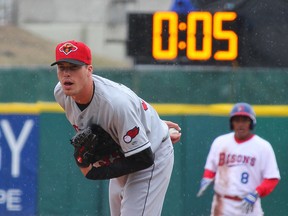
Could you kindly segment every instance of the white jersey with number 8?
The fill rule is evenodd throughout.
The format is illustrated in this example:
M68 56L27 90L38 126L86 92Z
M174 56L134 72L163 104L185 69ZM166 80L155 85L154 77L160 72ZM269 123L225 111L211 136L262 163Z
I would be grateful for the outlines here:
M270 143L256 135L242 143L236 143L234 136L234 132L217 137L212 144L206 163L205 168L210 170L216 173L214 187L215 192L221 195L226 195L244 197L248 193L255 190L256 187L262 182L264 178L276 178L280 179L279 171L276 160L275 155Z

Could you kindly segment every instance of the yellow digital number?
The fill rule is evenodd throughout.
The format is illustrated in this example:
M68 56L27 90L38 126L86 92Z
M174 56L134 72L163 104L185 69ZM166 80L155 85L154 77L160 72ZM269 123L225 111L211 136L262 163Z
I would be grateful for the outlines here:
M238 54L238 37L236 33L234 31L230 30L223 30L223 21L232 21L236 19L237 15L235 12L217 12L214 14L214 18L213 25L214 23L213 34L214 38L218 40L227 40L228 42L228 50L226 51L220 51L222 50L217 51L214 55L214 59L217 60L234 60L237 58Z
M207 12L193 12L188 14L187 21L187 51L186 49L187 58L191 60L207 60L211 58L212 52L212 34L211 36L212 28L212 17L211 13ZM201 50L197 50L196 44L197 44L196 38L197 28L197 21L202 21L203 23L203 32L204 38L203 36L202 48Z
M223 30L223 22L229 21L233 21L237 18L237 14L234 12L216 12L213 17L210 12L204 11L196 11L192 12L187 15L187 41L180 41L178 44L178 14L175 12L168 11L166 12L158 12L154 13L153 18L152 53L153 58L157 60L175 60L178 56L178 49L186 49L186 55L189 60L204 61L213 58L218 61L235 60L238 55L238 36L233 30ZM225 40L228 44L228 50L217 50L212 57L212 44L213 38L221 41ZM197 47L197 22L203 22L203 37L201 47ZM167 40L168 47L164 49L163 46L163 22L168 21L168 42ZM185 29L183 23L179 23L179 30Z
M176 58L177 58L178 52L178 14L175 12L156 12L153 17L153 27L152 54L155 59L160 60L172 60ZM163 21L166 20L169 22L169 28L168 33L169 31L168 44L168 49L163 49L162 43L163 45L162 29Z

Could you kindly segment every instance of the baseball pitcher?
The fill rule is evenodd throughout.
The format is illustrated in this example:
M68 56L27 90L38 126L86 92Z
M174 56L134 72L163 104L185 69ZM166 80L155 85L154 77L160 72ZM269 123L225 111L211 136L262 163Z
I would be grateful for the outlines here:
M56 100L64 110L67 118L77 132L70 142L74 147L74 158L81 171L86 178L93 180L110 179L109 192L110 212L112 216L154 216L161 215L162 206L171 176L174 160L174 149L168 131L168 127L180 128L176 123L162 121L157 113L150 104L136 95L133 91L123 85L93 74L93 69L90 48L82 42L68 41L56 45L56 61L51 65L57 65L57 74L59 82L56 86L54 92ZM180 139L181 133L172 135L176 141Z

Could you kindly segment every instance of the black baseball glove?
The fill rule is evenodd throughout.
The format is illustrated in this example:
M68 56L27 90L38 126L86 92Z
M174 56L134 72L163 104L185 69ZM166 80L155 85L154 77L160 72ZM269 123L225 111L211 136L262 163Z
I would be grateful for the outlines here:
M78 166L81 167L87 167L91 164L93 164L97 162L96 166L108 165L116 159L124 156L120 147L112 138L101 126L97 125L93 125L81 131L71 138L71 143L74 147L74 157Z

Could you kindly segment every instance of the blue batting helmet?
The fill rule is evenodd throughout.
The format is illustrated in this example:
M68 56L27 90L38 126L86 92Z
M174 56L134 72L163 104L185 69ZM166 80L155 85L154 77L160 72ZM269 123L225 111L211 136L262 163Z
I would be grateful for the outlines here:
M232 122L232 118L235 116L246 116L250 118L251 120L250 130L251 129L253 129L255 127L256 123L256 115L252 107L252 106L247 103L244 103L243 102L235 104L230 113L230 129L233 130Z

